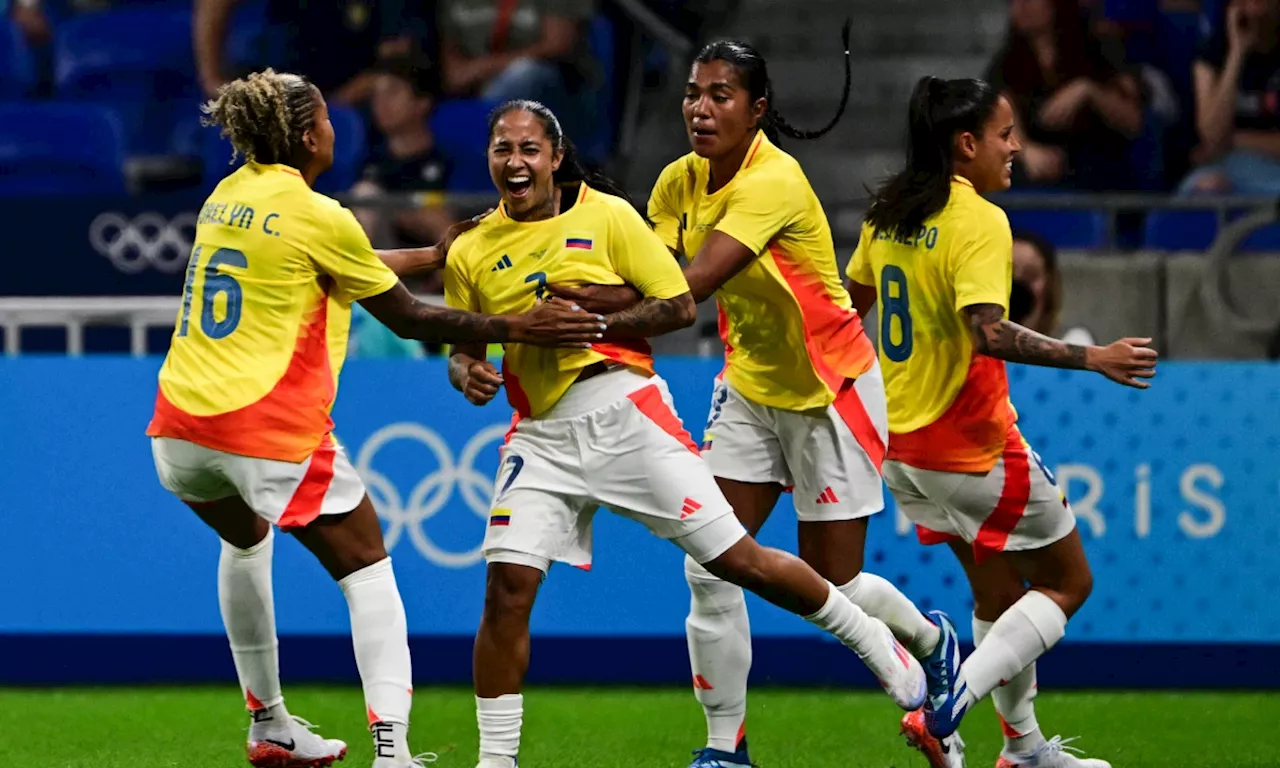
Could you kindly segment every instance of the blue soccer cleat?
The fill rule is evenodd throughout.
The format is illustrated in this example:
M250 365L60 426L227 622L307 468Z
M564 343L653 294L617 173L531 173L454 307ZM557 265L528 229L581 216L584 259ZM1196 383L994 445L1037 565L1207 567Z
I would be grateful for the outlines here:
M960 678L961 661L958 637L954 624L948 615L941 611L931 611L927 615L940 629L940 639L934 650L923 662L927 680L928 694L924 707L925 724L930 734L939 739L946 738L956 731L968 708L967 686Z
M745 737L739 741L736 752L728 752L707 747L693 751L694 759L688 768L756 768L755 764L751 762L748 751L747 742Z

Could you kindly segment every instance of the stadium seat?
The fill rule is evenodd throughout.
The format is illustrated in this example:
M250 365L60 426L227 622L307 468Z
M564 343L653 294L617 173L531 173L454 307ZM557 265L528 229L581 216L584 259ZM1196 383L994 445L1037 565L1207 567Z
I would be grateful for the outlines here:
M25 102L0 105L0 196L121 195L127 192L124 175L125 143L121 122L116 114L108 108L81 104Z
M1015 230L1025 230L1037 233L1059 248L1076 249L1094 249L1108 246L1107 213L1099 210L1006 209L1011 228Z
M1171 251L1203 251L1209 249L1219 234L1217 212L1209 210L1155 210L1148 214L1144 228L1143 246L1149 249ZM1242 252L1280 252L1280 225L1271 225L1257 230L1247 238L1238 249ZM1238 219L1243 212L1233 211L1228 213L1228 220Z
M487 146L487 122L489 114L497 105L477 98L442 101L436 108L431 116L431 126L440 152L452 162L452 170L448 185L449 191L480 193L492 191L492 183L489 177L486 154Z
M129 9L73 16L57 29L54 46L54 89L58 98L108 104L119 111L129 134L130 154L168 154L173 126L182 109L198 96L191 42L191 11L161 7Z
M617 96L621 91L614 82L617 74L615 29L612 21L604 14L598 14L592 19L588 32L588 43L590 52L600 66L602 85L591 96L595 109L593 124L598 128L593 134L581 137L579 149L585 159L595 163L602 163L608 158L614 143L618 118Z
M8 18L0 17L0 99L6 100L23 98L29 95L36 81L33 57L22 33Z

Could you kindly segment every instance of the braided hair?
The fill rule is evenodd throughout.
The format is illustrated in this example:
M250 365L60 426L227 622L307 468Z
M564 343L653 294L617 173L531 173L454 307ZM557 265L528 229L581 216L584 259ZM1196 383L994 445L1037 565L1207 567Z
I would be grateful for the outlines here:
M302 139L303 133L314 128L318 89L305 78L294 74L276 72L269 68L222 85L214 98L201 106L201 124L206 127L220 126L222 136L229 139L233 147L232 164L239 154L249 161L265 164L282 163L301 168L308 157Z
M705 64L715 61L723 61L734 67L753 101L764 98L769 106L759 126L772 143L779 144L781 134L801 141L819 138L833 129L844 114L850 97L852 81L852 70L850 46L851 20L847 19L842 28L842 39L844 51L845 83L839 106L835 115L825 127L814 131L804 131L793 126L773 107L774 97L773 87L764 57L750 44L740 41L720 41L707 44L695 57L695 63Z

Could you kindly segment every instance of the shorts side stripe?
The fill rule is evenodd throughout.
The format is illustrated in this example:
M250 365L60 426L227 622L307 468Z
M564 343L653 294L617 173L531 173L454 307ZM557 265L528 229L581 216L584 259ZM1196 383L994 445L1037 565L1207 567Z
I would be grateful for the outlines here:
M334 463L336 455L336 448L331 438L326 437L325 442L312 453L308 468L285 509L278 524L282 530L304 527L314 521L321 513L323 502L334 476Z
M858 394L853 380L848 378L833 403L834 408L876 468L877 472L881 473L886 454L886 446Z
M1004 483L1001 495L994 510L983 523L974 542L975 560L980 563L987 557L1003 550L1011 533L1021 520L1026 511L1029 502L1031 486L1029 453L1017 428L1009 430L1004 452L1001 457L1004 464Z
M627 395L640 412L668 434L677 440L694 455L701 455L687 430L685 430L679 418L663 398L660 390L656 384L650 384Z

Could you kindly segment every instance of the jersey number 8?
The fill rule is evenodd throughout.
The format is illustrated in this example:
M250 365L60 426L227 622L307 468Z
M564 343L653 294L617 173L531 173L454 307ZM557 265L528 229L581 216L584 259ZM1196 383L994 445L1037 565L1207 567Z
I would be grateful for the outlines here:
M913 350L913 326L910 314L910 301L906 274L900 267L893 265L885 265L881 271L881 284L879 290L879 300L881 307L881 347L886 357L891 361L899 363L906 361L911 355ZM900 332L899 341L895 343L893 339L893 318L897 318Z
M243 294L241 286L233 275L220 273L219 268L224 265L243 269L247 268L247 259L244 253L238 250L221 248L214 251L204 267L205 277L202 295L202 306L200 314L200 327L205 336L214 340L225 338L235 331L240 321L243 303ZM177 336L184 337L188 335L188 324L194 298L194 282L203 246L197 245L194 250L190 260L183 291L182 313ZM218 294L226 295L224 318L220 321L215 318L215 305Z

